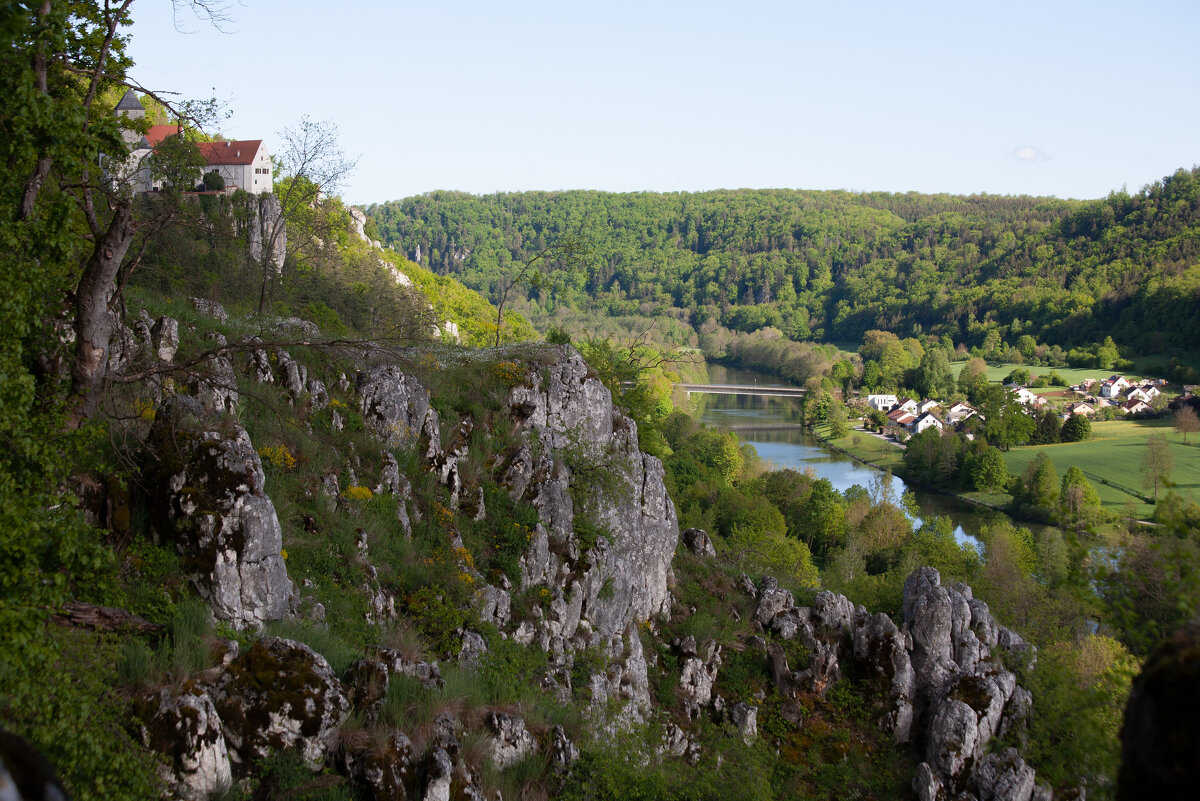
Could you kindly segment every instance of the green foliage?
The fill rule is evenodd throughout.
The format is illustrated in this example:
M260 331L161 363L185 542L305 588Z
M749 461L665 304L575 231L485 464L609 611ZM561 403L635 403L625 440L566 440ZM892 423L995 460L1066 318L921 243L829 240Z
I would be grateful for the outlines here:
M989 446L978 449L973 449L964 460L963 470L970 478L973 489L980 490L1000 489L1005 487L1009 478L1006 463L1002 454L997 448Z
M1200 544L1196 540L1193 529L1191 538L1135 536L1118 557L1113 557L1102 572L1099 589L1105 605L1106 620L1118 634L1119 638L1134 654L1145 655L1183 623L1200 613Z
M735 526L725 542L725 550L729 559L742 570L753 576L772 575L791 586L806 588L816 588L820 586L818 572L812 561L808 547L802 542L770 529L757 529L751 526Z
M1079 641L1059 642L1040 650L1035 668L1025 672L1020 683L1033 693L1034 711L1029 728L1029 740L1022 752L1041 776L1057 788L1065 789L1086 781L1089 797L1113 798L1120 760L1119 731L1131 682L1138 669L1138 663L1119 642L1104 636L1088 636Z
M126 733L131 729L130 713L124 698L112 691L117 679L118 648L111 639L99 635L53 626L44 629L37 649L23 648L20 661L5 663L0 674L0 721L5 729L24 736L54 765L72 798L87 801L154 798L160 794L154 759Z
M1063 442L1077 442L1086 440L1091 438L1092 434L1092 428L1090 420L1084 415L1080 414L1072 414L1067 420L1063 422L1060 435Z
M1118 193L1088 203L1044 198L766 190L617 194L588 191L505 193L482 196L440 191L367 208L386 242L407 253L420 247L426 267L457 276L479 292L497 292L497 280L566 231L578 231L592 244L587 255L552 291L529 287L521 301L542 315L558 309L595 309L610 314L637 313L643 305L691 311L697 330L710 322L733 334L772 329L791 340L861 340L866 332L886 328L903 337L930 333L979 348L978 354L994 360L1010 351L1030 365L1049 356L1043 341L1076 348L1089 365L1109 369L1120 355L1108 337L1151 351L1194 347L1200 324L1200 274L1195 265L1200 169L1180 170L1133 195ZM879 389L898 379L897 365L888 361L865 385ZM920 353L900 370L918 366ZM708 354L725 357L718 344Z

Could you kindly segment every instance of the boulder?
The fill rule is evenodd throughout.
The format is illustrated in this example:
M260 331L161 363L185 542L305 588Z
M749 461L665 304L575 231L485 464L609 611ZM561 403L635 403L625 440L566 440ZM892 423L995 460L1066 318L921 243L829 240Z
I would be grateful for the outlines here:
M425 771L426 781L425 791L422 797L423 801L450 801L451 785L453 774L453 762L445 749L440 747L433 750L426 761Z
M236 377L231 359L226 355L218 355L208 358L198 372L189 375L188 386L193 395L199 399L205 410L209 415L228 414L236 414L239 401ZM228 343L220 333L209 334L208 339L212 346L223 349Z
M506 591L490 584L483 587L475 593L475 606L482 622L491 623L502 630L508 624L511 613L511 595Z
M1034 770L1026 764L1015 749L1010 747L998 753L989 754L981 760L976 773L979 801L1030 801L1035 788Z
M215 301L193 297L188 299L193 308L201 315L215 320L221 323L225 323L228 318L227 313L221 304Z
M485 723L491 734L488 744L488 756L497 767L503 769L515 764L537 750L537 743L527 729L522 718L504 713L492 711L485 719Z
M562 773L568 771L570 767L580 756L580 751L569 738L564 728L556 725L552 730L549 751L550 763L555 772Z
M345 749L343 755L344 771L367 789L371 801L406 801L408 797L407 789L414 783L416 768L416 758L411 740L400 730L391 730L379 745L360 750Z
M158 766L159 775L174 797L188 801L202 801L229 788L232 783L230 759L219 716L211 698L202 688L192 685L181 688L166 687L146 694L137 699L134 706L141 723L140 734L142 745L166 758Z
M772 619L778 614L794 607L794 597L790 591L783 589L768 587L760 591L757 605L754 612L754 619L765 627L769 626Z
M688 656L682 662L678 692L688 717L693 720L699 717L701 710L709 706L712 700L712 692L721 663L720 646L710 639L706 641L700 650L704 658L698 655Z
M301 365L297 362L285 351L281 349L277 353L277 363L280 375L280 382L288 392L294 400L305 391L305 375Z
M265 637L257 641L222 672L211 689L232 759L242 766L282 749L295 749L311 769L318 769L322 765L340 727L349 713L350 705L342 686L325 659L304 644L278 637Z
M716 556L716 550L708 534L704 530L696 528L690 528L681 533L681 538L687 548L693 555L704 558L711 558Z
M738 730L746 744L750 745L757 736L757 707L748 705L743 702L738 702L730 711L731 721Z

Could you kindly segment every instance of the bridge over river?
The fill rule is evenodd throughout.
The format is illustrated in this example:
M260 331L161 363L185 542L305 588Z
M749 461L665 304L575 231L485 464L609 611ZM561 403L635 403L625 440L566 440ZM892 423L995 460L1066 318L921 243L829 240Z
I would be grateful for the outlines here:
M695 393L702 393L755 396L764 397L803 397L806 392L805 388L758 385L704 384L695 384L681 383L676 385L690 394Z

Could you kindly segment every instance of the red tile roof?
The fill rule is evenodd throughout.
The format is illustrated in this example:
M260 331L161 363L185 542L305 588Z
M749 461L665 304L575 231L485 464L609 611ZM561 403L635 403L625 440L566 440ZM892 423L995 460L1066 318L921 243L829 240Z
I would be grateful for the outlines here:
M180 130L179 125L152 125L149 129L145 136L146 141L152 148L157 146L169 136L177 135Z
M235 140L233 141L203 142L198 144L201 153L206 157L208 166L227 165L248 165L252 163L262 144L262 140Z

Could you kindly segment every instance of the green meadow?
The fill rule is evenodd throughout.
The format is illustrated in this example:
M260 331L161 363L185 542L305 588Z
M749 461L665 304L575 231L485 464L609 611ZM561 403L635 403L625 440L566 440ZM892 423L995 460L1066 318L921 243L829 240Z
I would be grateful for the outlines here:
M1088 378L1103 380L1116 373L1124 376L1130 380L1161 377L1156 375L1148 375L1134 371L1130 372L1105 371L1098 368L1082 368L1035 366L1015 363L989 362L985 374L988 381L999 382L1009 375L1014 368L1029 369L1031 376L1048 375L1052 372L1057 372L1070 386ZM967 362L952 362L951 369L956 378Z
M1134 505L1134 514L1143 517L1152 515L1154 506L1142 500L1154 493L1144 488L1142 463L1148 436L1165 435L1175 464L1170 479L1174 491L1187 499L1200 503L1200 435L1191 435L1186 445L1167 419L1156 420L1099 422L1093 424L1093 439L1084 442L1018 447L1004 454L1010 473L1019 476L1040 451L1051 457L1060 478L1071 465L1079 467L1095 487L1104 506L1122 512L1131 501Z

